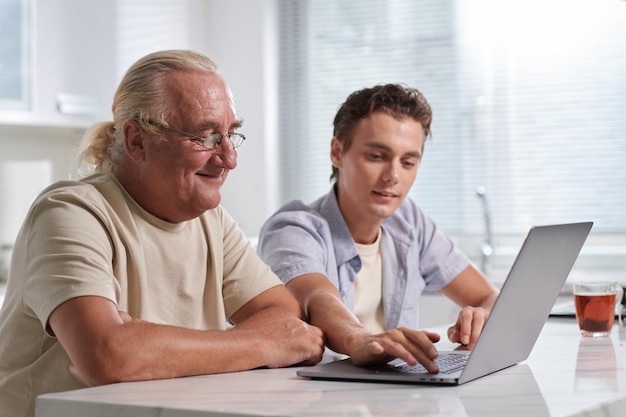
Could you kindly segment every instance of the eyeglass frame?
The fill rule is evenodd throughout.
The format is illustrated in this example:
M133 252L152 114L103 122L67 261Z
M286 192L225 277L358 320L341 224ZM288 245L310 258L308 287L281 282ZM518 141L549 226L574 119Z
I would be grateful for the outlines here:
M148 120L143 120L139 119L138 122L143 122L155 127L174 132L187 137L191 139L202 143L202 145L205 149L212 150L219 146L222 142L224 137L228 137L229 141L233 147L233 149L237 148L242 145L246 138L244 134L240 133L212 133L204 137L197 136L165 125ZM236 145L232 138L233 137L240 138L241 142ZM212 140L214 145L210 147L206 145Z

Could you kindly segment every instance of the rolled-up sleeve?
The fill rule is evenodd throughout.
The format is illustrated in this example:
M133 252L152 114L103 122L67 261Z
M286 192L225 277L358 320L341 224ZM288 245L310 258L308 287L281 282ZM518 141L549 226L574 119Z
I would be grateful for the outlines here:
M334 275L327 270L327 265L332 264L327 257L334 252L327 246L333 244L326 222L319 216L302 203L294 202L294 204L286 206L270 218L264 225L260 233L257 251L259 255L272 269L285 284L294 278L309 273L319 273L327 276Z

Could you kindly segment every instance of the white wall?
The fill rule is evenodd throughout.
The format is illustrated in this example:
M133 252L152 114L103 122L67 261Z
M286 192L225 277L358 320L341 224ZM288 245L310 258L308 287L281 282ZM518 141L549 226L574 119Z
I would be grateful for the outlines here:
M245 121L241 130L247 138L244 144L239 148L238 167L230 173L222 193L222 203L249 236L256 236L263 222L277 207L277 165L275 148L277 139L277 65L276 61L277 47L276 2L272 0L232 0L226 1L212 0L208 12L208 17L205 23L208 30L207 54L218 63L234 95L238 114Z
M218 64L234 95L238 116L245 120L241 131L248 138L238 151L238 167L230 174L222 190L222 203L248 236L256 236L263 222L278 207L276 151L277 66L276 62L277 48L276 0L193 0L175 1L159 3L159 14L171 14L160 21L158 16L153 18L156 24L146 24L145 19L136 23L123 25L124 38L139 34L147 39L129 44L128 39L120 39L117 44L118 68L118 79L122 76L125 69L141 56L158 49L177 48L189 48L204 53ZM137 1L119 0L118 9L132 16L140 13L142 5ZM161 26L172 22L180 22L183 7L186 12L186 21L181 24L186 29L183 33L159 30ZM142 31L137 24L145 26Z
M249 236L257 235L262 223L277 206L277 165L275 161L276 119L276 0L181 0L161 1L152 8L153 16L143 13L146 3L138 0L99 1L95 0L35 0L34 25L33 108L31 112L0 113L0 160L52 160L52 181L68 178L82 131L96 120L110 120L110 104L116 86L130 64L145 54L159 49L188 48L204 53L218 63L235 97L239 117L245 119L242 131L248 138L239 150L238 167L230 175L223 189L222 203ZM68 115L57 112L57 97L59 93L77 94L92 99L101 111L96 115ZM0 204L10 196L0 195Z

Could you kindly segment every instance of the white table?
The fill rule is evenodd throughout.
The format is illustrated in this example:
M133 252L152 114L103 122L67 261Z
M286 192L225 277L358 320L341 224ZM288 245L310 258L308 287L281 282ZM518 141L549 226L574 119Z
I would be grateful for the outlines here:
M457 387L443 387L369 383L314 381L296 377L296 368L270 370L266 369L235 373L132 383L124 383L40 396L37 403L37 417L112 416L164 417L233 416L335 416L361 417L378 416L445 416L449 417L484 416L589 416L626 416L626 375L624 365L626 358L626 329L615 326L610 337L598 339L581 338L574 319L549 319L528 360L518 365Z

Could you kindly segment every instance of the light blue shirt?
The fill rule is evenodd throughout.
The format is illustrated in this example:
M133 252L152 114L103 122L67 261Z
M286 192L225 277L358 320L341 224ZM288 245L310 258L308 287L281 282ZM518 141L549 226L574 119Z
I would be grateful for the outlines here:
M327 276L339 291L347 307L353 310L353 282L361 267L361 261L354 241L340 211L334 189L308 206L298 200L289 202L267 220L261 230L258 245L258 253L284 283L304 274L317 273ZM470 261L419 207L408 197L395 212L382 223L381 249L383 288L383 304L386 329L401 327L419 328L419 297L423 291L434 292L444 287L469 265Z

